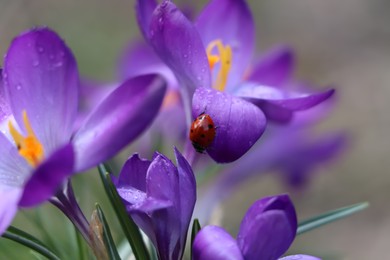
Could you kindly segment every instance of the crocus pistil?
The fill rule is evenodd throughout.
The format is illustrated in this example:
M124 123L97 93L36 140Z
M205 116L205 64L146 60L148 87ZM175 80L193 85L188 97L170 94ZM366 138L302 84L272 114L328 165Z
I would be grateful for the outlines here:
M23 120L27 133L26 137L19 133L13 125L11 121L9 121L9 127L10 133L17 147L19 153L32 167L37 167L39 163L43 160L44 156L44 151L43 147L41 143L36 136L32 128L26 112L24 109L23 114Z
M210 68L212 71L216 63L220 62L220 69L218 73L217 78L213 86L216 90L222 91L225 89L228 77L232 62L232 51L230 45L223 45L221 40L217 39L209 43L206 50ZM215 48L219 54L212 54L212 53Z

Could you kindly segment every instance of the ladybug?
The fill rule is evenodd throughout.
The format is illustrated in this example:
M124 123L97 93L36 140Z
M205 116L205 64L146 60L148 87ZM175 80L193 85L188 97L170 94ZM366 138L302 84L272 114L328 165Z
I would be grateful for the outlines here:
M206 114L203 112L193 121L191 127L189 135L189 137L192 142L192 144L196 151L200 153L203 153L205 149L206 149L210 146L214 139L216 134L216 128L212 119L210 115Z

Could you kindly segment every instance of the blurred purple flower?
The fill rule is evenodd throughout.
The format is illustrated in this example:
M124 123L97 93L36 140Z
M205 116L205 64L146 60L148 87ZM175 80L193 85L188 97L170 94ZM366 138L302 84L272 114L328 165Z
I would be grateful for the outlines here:
M142 136L139 141L135 146L136 152L145 153L151 152L149 148L156 144L156 140L171 144L184 141L187 135L186 130L186 125L182 102L176 78L173 73L160 59L149 45L142 41L136 41L129 44L120 55L117 68L117 76L114 81L108 83L98 82L91 80L83 79L80 86L81 92L79 115L78 122L82 122L86 115L110 93L122 82L132 77L151 74L158 74L166 80L167 84L167 90L161 107L156 117L151 126ZM158 138L161 136L165 138Z
M222 228L215 226L207 226L201 229L195 238L193 245L193 256L194 260L202 259L203 260L224 260L229 259L240 260L273 260L277 259L285 253L292 243L295 237L297 228L297 219L294 207L288 195L278 195L264 198L257 201L249 208L241 223L238 235L236 240L231 236ZM319 258L309 256L299 255L301 260L314 260ZM282 259L297 259L295 255Z
M291 118L294 111L306 110L329 98L335 90L329 90L316 94L308 92L287 90L281 87L292 69L290 54L287 50L281 49L277 53L265 58L254 67L252 75L248 74L249 64L253 56L254 42L254 23L249 9L244 0L214 0L209 3L193 24L171 1L164 1L159 6L155 0L137 1L136 11L140 28L145 38L153 47L156 52L175 74L181 86L184 105L189 104L186 100L193 96L192 105L192 115L193 119L204 112L210 115L218 129L214 142L210 146L207 151L214 160L221 163L235 161L247 152L260 137L264 131L266 124L266 119L281 122L288 122ZM230 14L226 20L226 13ZM262 84L275 84L270 86ZM273 76L268 76L269 71Z
M147 235L151 240L156 248L160 259L181 259L185 246L187 232L193 211L196 199L196 184L194 175L190 166L186 160L175 147L174 151L177 164L176 167L168 158L161 154L156 153L152 161L142 159L136 154L129 158L122 169L118 179L114 178L115 183L119 194L122 198L129 213L137 224Z
M335 132L312 137L308 127L291 126L287 128L278 127L279 129L275 128L268 132L261 143L257 144L246 154L238 161L231 164L220 172L212 184L204 190L198 201L195 211L197 216L202 223L207 223L214 208L227 199L244 183L250 178L272 172L278 172L287 185L295 190L305 188L310 181L315 175L316 171L328 163L332 162L338 158L346 148L348 141L346 133L342 132Z
M159 110L165 90L164 81L153 75L144 76L130 79L122 84L103 100L86 119L77 132L73 131L77 113L79 90L79 78L76 62L71 51L56 33L47 28L37 28L22 34L14 39L5 57L0 94L2 134L0 132L0 191L2 198L0 202L0 233L4 232L12 220L18 207L30 207L46 201L56 193L62 183L73 174L90 168L113 156L141 133L151 122ZM3 126L8 123L8 130Z

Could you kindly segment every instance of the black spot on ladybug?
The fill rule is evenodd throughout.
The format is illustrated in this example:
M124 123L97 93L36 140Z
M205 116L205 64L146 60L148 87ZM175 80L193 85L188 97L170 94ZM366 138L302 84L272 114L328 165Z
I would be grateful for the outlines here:
M201 138L205 138L205 135L203 134L201 134Z
M211 125L210 123L208 126L209 129L212 129L213 127L212 123Z
M193 130L191 128L191 133L193 133Z

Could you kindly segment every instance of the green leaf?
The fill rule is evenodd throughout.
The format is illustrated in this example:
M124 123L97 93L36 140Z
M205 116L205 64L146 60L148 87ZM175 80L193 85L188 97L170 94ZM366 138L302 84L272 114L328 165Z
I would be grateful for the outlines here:
M79 260L83 260L88 258L86 256L87 252L85 246L84 241L82 236L75 226L73 226L75 232L76 239L78 250L78 254Z
M110 229L103 212L99 204L95 205L98 217L100 221L103 226L103 235L104 243L107 249L110 259L115 260L120 260L120 256L119 255L114 241L112 237Z
M98 168L105 190L122 228L126 237L131 245L133 253L136 259L148 260L150 257L143 239L141 234L137 226L129 215L128 215L124 205L112 181L109 173L105 165L101 164L98 167Z
M338 209L334 210L328 212L312 218L306 220L299 223L297 231L297 235L301 234L324 225L332 222L346 217L362 210L368 207L370 203L366 202L363 202Z
M48 248L40 241L36 238L29 234L12 226L10 226L4 233L2 236L3 237L11 240L27 247L44 256L48 258L48 259L59 260L60 258Z
M194 240L197 234L201 229L201 226L198 219L194 219L192 227L191 240L191 258L192 260L193 251L192 253L193 247Z

